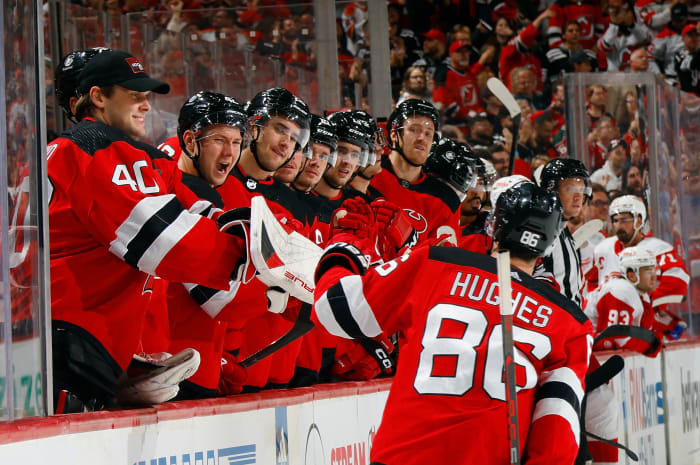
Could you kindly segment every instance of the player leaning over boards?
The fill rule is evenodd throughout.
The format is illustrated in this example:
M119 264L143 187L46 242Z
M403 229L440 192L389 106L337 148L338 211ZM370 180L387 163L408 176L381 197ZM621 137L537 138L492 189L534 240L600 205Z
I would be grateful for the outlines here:
M215 222L203 216L202 202L180 183L180 172L175 164L156 149L137 140L145 135L145 116L150 109L149 92L168 93L169 85L149 78L140 62L126 52L106 51L89 60L80 76L80 96L75 111L79 124L64 133L47 148L48 174L51 187L49 208L52 303L54 391L69 390L85 403L97 408L112 405L117 380L136 352L145 313L150 297L150 284L154 275L173 281L194 282L218 289L226 289L243 256L243 244L239 238L219 232Z
M374 465L423 465L429 463L446 463L498 465L510 463L499 307L496 259L451 247L418 247L409 254L374 268L368 268L364 255L370 254L374 243L371 220L365 228L356 216L366 215L367 208L354 208L333 220L351 227L334 237L317 267L315 317L330 333L347 338L372 337L383 331L389 334L399 330L403 339L399 364L379 429L372 445L371 460ZM511 251L515 349L516 354L521 457L526 464L572 464L577 454L579 437L579 407L583 394L583 381L592 344L591 324L578 307L547 285L530 277L537 259L552 242L561 228L561 212L557 196L529 182L521 182L504 191L496 202L492 223L494 241ZM401 289L403 299L397 299L392 289Z
M669 304L682 302L686 295L690 279L683 260L676 252L671 244L642 232L647 216L647 209L641 199L632 195L625 195L616 198L610 203L609 214L616 235L599 242L594 251L594 266L586 276L590 287L600 286L609 280L620 275L619 255L626 248L634 246L649 250L656 256L658 267L658 287L650 293L651 304L655 311L655 320L654 329L662 330L666 336L672 339L678 339L687 324L667 308Z
M391 152L388 157L382 157L382 170L373 177L371 184L388 200L402 208L407 212L420 241L428 240L447 234L456 244L459 219L459 199L452 189L440 181L426 175L422 168L429 157L434 144L439 138L438 113L434 106L424 100L410 99L399 104L390 116L387 125Z

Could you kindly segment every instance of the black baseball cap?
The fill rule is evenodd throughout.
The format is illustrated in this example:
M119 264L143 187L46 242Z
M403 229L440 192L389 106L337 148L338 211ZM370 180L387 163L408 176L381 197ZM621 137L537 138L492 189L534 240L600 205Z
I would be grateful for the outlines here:
M689 16L689 11L687 5L679 2L674 5L671 9L671 21L681 21L687 19Z
M81 94L85 94L94 86L118 85L130 90L142 92L150 91L161 94L167 94L170 90L169 84L149 77L140 61L132 55L126 52L113 50L104 52L91 59L80 74L80 84L79 89Z

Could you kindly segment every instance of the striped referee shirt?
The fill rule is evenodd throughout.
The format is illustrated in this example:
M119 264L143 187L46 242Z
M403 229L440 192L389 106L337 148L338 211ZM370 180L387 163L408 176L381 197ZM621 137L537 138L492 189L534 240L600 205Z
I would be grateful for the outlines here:
M582 269L580 252L576 247L572 236L567 227L564 227L558 238L555 241L548 254L543 256L541 260L536 267L533 276L539 279L549 281L557 287L560 293L575 303L580 307L582 302L581 291L584 281Z

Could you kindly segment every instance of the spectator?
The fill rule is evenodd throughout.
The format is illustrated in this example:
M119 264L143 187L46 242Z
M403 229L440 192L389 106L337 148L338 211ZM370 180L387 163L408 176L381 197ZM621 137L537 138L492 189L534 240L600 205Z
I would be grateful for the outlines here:
M645 174L643 167L630 163L624 168L622 175L622 194L625 195L630 194L638 197L645 198L644 192L646 183Z
M674 64L680 85L681 90L700 95L700 54L698 50L698 33L697 26L693 24L687 24L682 31L682 39L684 47L676 53L674 60Z
M526 67L530 69L535 77L535 92L540 93L544 90L542 78L542 65L540 60L534 53L534 48L539 31L539 29L545 20L552 17L554 11L550 8L547 8L530 24L519 30L518 34L509 41L507 45L503 47L499 59L499 74L504 83L509 89L513 89L513 84L511 81L511 73L515 68Z
M629 63L622 66L621 70L628 72L652 72L657 73L659 72L658 67L654 61L650 61L649 51L644 47L640 47L631 52L629 56Z
M493 166L499 178L503 177L508 176L509 169L510 163L509 157L509 153L503 145L499 144L494 144L488 148L489 159Z
M610 23L604 34L597 42L598 48L607 56L608 70L614 71L621 70L624 63L628 61L631 51L635 48L645 46L649 44L653 38L653 36L647 27L641 22L635 20L634 14L627 4L622 0L610 0L608 4Z
M572 53L569 57L569 66L572 72L591 72L593 69L591 65L590 58L588 54L584 50L580 50Z
M592 128L601 116L613 117L607 110L607 89L603 86L599 84L593 84L588 87L587 92L588 102L586 112L588 123L588 127Z
M581 23L574 19L566 21L564 25L563 42L559 47L553 48L547 51L546 55L547 63L547 72L549 80L552 81L559 79L562 73L574 71L572 65L571 58L574 53L579 52L584 53L593 70L597 68L597 56L595 52L583 48L580 42L581 30Z
M678 1L658 0L653 1L643 0L636 0L634 7L634 11L636 15L649 29L655 33L660 32L667 23L671 20L673 13L673 6L680 4Z
M622 173L627 157L627 145L624 140L618 139L614 139L610 144L607 155L605 165L591 174L591 182L603 185L608 193L616 191L620 192L622 188Z
M449 58L446 53L447 41L444 33L438 29L432 29L424 34L423 51L423 56L419 59L413 62L411 66L419 66L425 68L426 81L434 80L434 85L440 84L444 81L449 63Z
M530 149L534 155L545 154L552 158L557 158L557 153L552 143L553 129L553 122L550 115L545 111L534 119L534 137L529 141Z
M410 66L404 74L403 82L398 99L396 103L399 104L405 100L412 98L417 99L422 99L431 102L432 90L428 88L426 74L423 67L417 66Z
M484 64L490 60L493 52L493 48L487 49L476 64L470 65L469 57L470 45L466 42L458 41L452 43L449 48L450 64L444 84L436 87L433 93L433 100L437 108L447 121L461 127L465 127L466 119L470 114L481 111L480 98L480 93L475 76L484 69Z
M677 82L677 76L674 64L674 58L677 52L683 48L682 31L688 22L688 6L684 3L678 2L671 7L671 22L657 34L649 48L650 53L661 71L670 82Z
M566 40L567 28L571 21L575 21L579 23L579 39L583 48L588 49L594 49L597 39L604 30L604 19L601 13L601 9L598 1L587 0L579 2L573 2L558 0L552 5L553 15L548 22L547 35L550 49L554 49L563 45Z
M592 190L591 199L587 205L585 211L585 217L587 222L593 219L599 219L605 223L607 223L609 219L608 209L610 204L610 198L608 192L603 185L594 182L590 185Z
M494 134L493 126L487 114L483 112L479 113L469 120L469 136L467 139L468 144L474 149L487 149L493 142L493 132Z
M441 127L441 132L443 137L446 137L452 140L463 143L468 143L464 133L460 129L453 125L448 125L446 124Z

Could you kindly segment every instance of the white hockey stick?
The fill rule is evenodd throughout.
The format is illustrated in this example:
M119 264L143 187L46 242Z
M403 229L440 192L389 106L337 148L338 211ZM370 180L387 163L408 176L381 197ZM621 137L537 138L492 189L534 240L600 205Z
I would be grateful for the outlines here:
M510 152L509 176L513 173L515 153L517 148L517 143L519 132L521 110L519 105L511 93L503 83L502 81L494 77L492 77L487 80L487 88L501 101L508 111L513 121L512 140Z
M314 279L314 272L322 253L322 249L304 236L296 232L287 233L269 209L264 198L259 196L253 198L251 202L251 216L250 220L251 240L250 249L252 261L258 273L258 279L269 286L277 286L288 292L292 296L312 305L315 286Z
M499 294L500 310L502 325L504 366L506 385L506 398L508 418L508 435L510 450L510 465L520 465L519 442L519 434L514 352L512 314L513 316L512 300L510 256L509 249L499 249L497 257L497 268L499 284Z
M575 244L575 248L579 249L585 244L587 240L600 230L604 226L604 222L599 219L592 219L584 224L575 231L572 235Z

